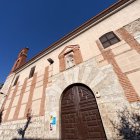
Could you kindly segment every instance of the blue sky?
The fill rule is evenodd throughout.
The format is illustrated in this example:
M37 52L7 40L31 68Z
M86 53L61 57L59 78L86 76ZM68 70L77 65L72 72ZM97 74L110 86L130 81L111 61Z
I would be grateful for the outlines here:
M0 83L4 82L12 67L17 57L18 52L25 47L29 47L28 60L34 56L41 51L46 48L51 44L56 41L82 24L89 19L108 7L118 0L0 0Z

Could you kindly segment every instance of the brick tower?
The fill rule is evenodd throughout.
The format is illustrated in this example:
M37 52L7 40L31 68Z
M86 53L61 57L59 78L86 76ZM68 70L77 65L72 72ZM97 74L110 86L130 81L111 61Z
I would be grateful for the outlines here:
M26 62L27 55L29 48L23 48L20 52L17 59L14 64L13 69L12 67L11 73L21 66Z

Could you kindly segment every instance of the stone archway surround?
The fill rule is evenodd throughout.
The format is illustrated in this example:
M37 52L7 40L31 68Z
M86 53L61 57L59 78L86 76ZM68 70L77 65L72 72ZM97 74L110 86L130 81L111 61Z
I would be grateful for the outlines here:
M61 96L63 92L68 86L72 84L79 83L83 84L89 87L93 92L94 93L98 93L99 94L95 94L96 99L100 113L105 130L107 138L110 139L113 137L112 127L110 123L110 119L112 118L116 119L116 115L115 113L117 110L122 108L123 106L128 104L127 100L125 98L122 88L119 83L116 74L115 74L111 65L108 65L98 68L95 59L90 59L90 60L83 63L56 75L52 77L52 85L46 89L46 98L45 119L45 138L50 139L61 139L61 123L60 116L61 100ZM53 114L56 118L56 124L53 129L54 130L51 130L50 125L50 116Z

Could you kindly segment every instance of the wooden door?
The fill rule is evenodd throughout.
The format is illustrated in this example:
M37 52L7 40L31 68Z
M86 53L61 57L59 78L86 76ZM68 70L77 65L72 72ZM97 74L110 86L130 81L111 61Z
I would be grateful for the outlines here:
M94 96L90 90L84 86L78 85L74 85L65 91L64 91L62 99L61 108L61 134L62 140L106 140L106 137L105 132L103 127L101 118L99 112L95 97Z

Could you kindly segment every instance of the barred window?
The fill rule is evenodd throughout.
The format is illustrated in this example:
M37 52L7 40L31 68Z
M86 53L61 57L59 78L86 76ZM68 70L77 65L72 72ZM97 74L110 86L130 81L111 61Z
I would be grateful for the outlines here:
M102 44L104 48L106 48L110 46L119 42L120 40L113 32L112 30L111 32L109 32L100 37L99 39Z

